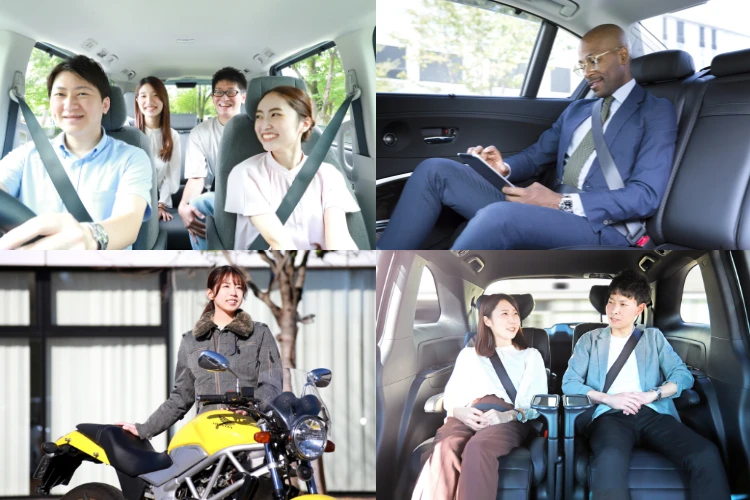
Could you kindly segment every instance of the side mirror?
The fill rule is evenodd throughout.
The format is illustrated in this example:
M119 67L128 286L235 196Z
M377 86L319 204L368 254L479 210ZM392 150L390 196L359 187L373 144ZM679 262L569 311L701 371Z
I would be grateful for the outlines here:
M315 369L309 372L307 378L309 383L313 384L317 387L322 388L327 387L330 383L332 376L332 372L328 369L322 368L318 368L320 369Z
M198 366L210 372L221 372L229 370L229 364L227 359L223 356L213 351L208 350L201 353L198 359Z

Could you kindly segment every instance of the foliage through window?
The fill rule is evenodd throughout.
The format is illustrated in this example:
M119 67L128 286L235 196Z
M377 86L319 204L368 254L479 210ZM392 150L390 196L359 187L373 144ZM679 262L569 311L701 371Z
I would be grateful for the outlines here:
M197 85L193 88L179 88L174 85L166 85L169 97L169 106L171 114L196 114L201 122L208 117L213 117L217 115L211 96L211 85Z
M433 323L437 322L440 316L440 306L434 277L430 270L425 266L423 269L418 292L414 324L420 324Z
M684 322L693 323L710 324L709 312L704 282L701 273L699 265L695 265L687 274L683 290L683 295L681 303L680 315Z

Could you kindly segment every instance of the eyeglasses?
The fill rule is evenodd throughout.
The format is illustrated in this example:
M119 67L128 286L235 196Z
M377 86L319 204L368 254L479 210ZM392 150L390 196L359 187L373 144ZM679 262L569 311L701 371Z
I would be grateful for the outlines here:
M242 91L233 89L233 90L222 91L220 90L216 90L212 92L212 95L219 98L224 96L225 94L229 97L234 97L241 93L241 92Z
M609 53L623 48L623 45L618 47L614 48L600 54L587 56L584 61L578 64L574 68L574 73L582 78L585 75L587 67L590 66L593 70L597 70L599 61L603 56Z

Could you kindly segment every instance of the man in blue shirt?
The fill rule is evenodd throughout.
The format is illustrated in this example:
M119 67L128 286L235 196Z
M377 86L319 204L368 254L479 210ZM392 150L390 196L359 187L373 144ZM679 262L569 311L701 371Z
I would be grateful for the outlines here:
M0 238L0 249L22 248L31 249L127 249L136 239L142 222L151 216L149 207L153 168L145 151L108 136L102 127L102 117L110 110L109 79L96 62L85 56L78 56L57 65L49 75L47 83L51 115L63 132L51 143L84 206L95 222L79 223L67 211L49 176L33 143L28 143L14 150L0 161L0 188L17 198L38 215ZM44 237L31 244L26 244L38 236Z

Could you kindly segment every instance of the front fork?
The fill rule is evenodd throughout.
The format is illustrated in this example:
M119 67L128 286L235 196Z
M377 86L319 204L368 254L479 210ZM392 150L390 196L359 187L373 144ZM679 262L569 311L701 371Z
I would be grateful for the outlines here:
M270 445L270 443L266 443L264 447L268 469L274 486L274 500L284 500L285 498L284 484L278 470L279 465L276 460ZM309 494L318 494L318 490L313 476L306 483ZM261 423L260 428L263 431L267 431L267 425ZM301 462L312 470L312 467L309 461Z

